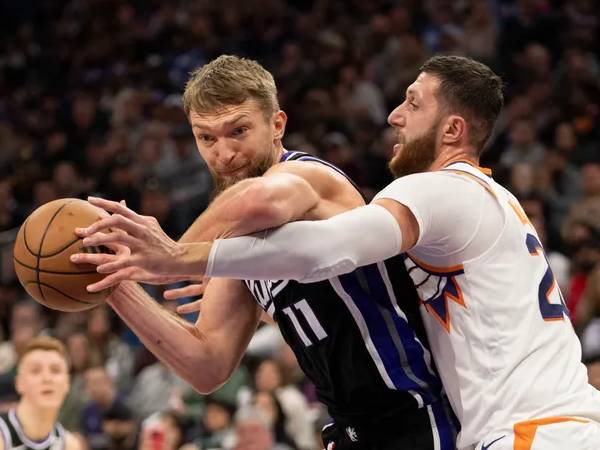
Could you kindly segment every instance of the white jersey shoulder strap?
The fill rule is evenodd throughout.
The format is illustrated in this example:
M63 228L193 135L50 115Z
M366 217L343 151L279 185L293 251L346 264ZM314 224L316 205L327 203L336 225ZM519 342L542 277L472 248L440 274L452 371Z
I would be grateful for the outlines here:
M0 435L2 435L2 437L5 447L5 449L10 450L13 446L11 433L7 424L3 417L0 416Z

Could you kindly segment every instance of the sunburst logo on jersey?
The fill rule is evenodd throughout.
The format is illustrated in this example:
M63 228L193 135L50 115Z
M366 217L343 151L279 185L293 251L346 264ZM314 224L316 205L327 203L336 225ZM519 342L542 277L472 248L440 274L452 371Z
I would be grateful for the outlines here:
M436 267L431 266L409 255L405 255L404 261L413 282L419 294L421 301L428 313L432 315L442 326L449 334L451 326L451 318L449 310L449 302L452 301L466 308L462 291L456 279L457 276L464 273L464 269L462 265L444 268Z

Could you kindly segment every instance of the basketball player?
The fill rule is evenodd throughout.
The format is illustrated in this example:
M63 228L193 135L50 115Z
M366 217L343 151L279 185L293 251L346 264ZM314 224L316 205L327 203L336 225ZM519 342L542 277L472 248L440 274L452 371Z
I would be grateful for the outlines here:
M54 338L42 336L33 339L27 344L19 358L15 383L20 399L15 409L0 415L0 450L78 450L82 447L76 437L67 431L56 421L61 407L70 387L67 353L63 344Z
M154 354L200 391L209 393L225 382L239 362L258 323L260 311L264 311L275 320L306 374L316 385L319 398L328 408L336 423L327 427L325 445L340 450L348 448L397 449L454 449L453 423L441 399L441 384L432 365L420 319L416 294L400 258L349 274L343 281L302 284L274 279L266 281L213 279L207 285L198 322L193 326L170 314L158 305L136 284L123 282L107 300ZM342 172L331 164L303 153L284 150L282 141L286 122L285 113L279 109L274 81L271 75L255 62L224 55L192 74L184 95L184 107L189 118L199 151L212 173L218 188L224 190L184 235L183 241L196 241L272 228L290 221L323 219L364 204L358 190ZM153 230L161 231L155 219L141 218L121 204L122 211L97 224L101 230L111 222L122 227L125 222L137 228L136 220L145 220ZM112 236L129 244L130 236L115 231ZM397 273L394 280L388 279L387 270ZM78 254L79 261L91 261Z
M216 241L216 245L198 244L171 248L177 256L150 254L150 249L135 250L149 240L130 227L136 247L129 258L118 258L98 270L115 271L113 280L151 265L154 275L200 273L216 276L277 277L308 281L327 278L403 253L404 261L421 297L421 311L443 383L463 428L457 442L459 449L496 450L590 450L600 448L600 393L589 385L581 357L580 344L569 321L564 301L545 257L537 235L517 200L491 177L490 172L478 166L479 157L503 104L501 81L487 66L466 58L448 56L431 58L406 93L406 100L391 113L388 120L399 136L390 167L398 178L376 196L372 204L322 221L293 223L273 231L252 236Z

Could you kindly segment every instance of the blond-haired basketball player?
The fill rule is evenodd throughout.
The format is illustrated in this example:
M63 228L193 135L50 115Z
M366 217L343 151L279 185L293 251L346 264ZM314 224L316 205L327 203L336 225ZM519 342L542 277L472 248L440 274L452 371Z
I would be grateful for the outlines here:
M132 233L131 255L111 258L116 270L112 280L146 269L145 281L176 274L259 278L278 278L311 281L327 279L343 299L345 274L359 266L371 265L405 252L405 264L420 295L422 313L434 357L450 401L463 427L456 443L460 450L592 450L600 448L600 392L589 385L585 368L581 363L581 347L572 327L563 300L536 233L516 199L477 164L502 106L502 82L487 66L463 57L441 56L428 60L413 84L407 90L406 100L391 113L388 120L399 136L390 167L399 178L378 194L373 203L322 221L294 223L257 235L182 246L167 243L151 230L126 229Z
M0 416L0 450L78 450L82 447L76 437L65 430L57 420L57 416L70 387L68 359L64 345L55 338L40 336L32 339L25 348L19 358L15 383L20 399L16 408Z

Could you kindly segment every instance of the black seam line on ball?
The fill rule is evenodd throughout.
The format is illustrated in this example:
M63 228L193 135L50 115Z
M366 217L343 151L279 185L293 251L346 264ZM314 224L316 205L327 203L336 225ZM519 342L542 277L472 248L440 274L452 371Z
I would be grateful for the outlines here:
M48 254L44 255L40 255L40 258L46 258L50 257L55 256L68 248L78 241L82 239L78 237L72 241L67 244L53 253Z
M13 257L14 261L20 265L26 268L33 270L38 270L39 272L51 274L64 275L79 275L96 274L99 273L95 270L79 272L69 272L55 271L44 269L36 269L36 267L31 266L22 262L15 257Z
M27 240L27 226L29 218L25 221L24 226L23 234L23 238L26 249L35 257L39 256L35 254L29 245L28 241Z
M50 285L49 284L40 282L39 285L42 286L46 287L53 290L67 298L76 302L77 302L88 305L93 305L100 304L95 302L90 302L78 299L69 295L66 293ZM35 281L30 281L32 282L25 283L28 284L35 283ZM40 290L41 292L41 287Z
M41 288L42 283L40 281L40 273L39 269L41 256L40 255L43 245L44 240L53 221L62 209L72 202L64 203L60 208L57 209L48 222L41 238L37 257L36 266L36 277L38 285L38 288L40 292L41 296L44 301L46 300L43 292Z

